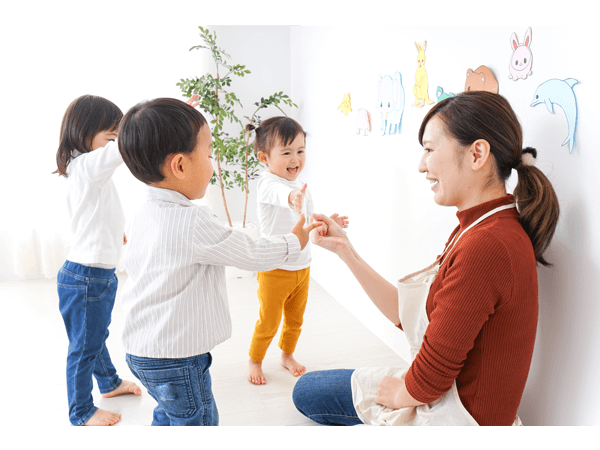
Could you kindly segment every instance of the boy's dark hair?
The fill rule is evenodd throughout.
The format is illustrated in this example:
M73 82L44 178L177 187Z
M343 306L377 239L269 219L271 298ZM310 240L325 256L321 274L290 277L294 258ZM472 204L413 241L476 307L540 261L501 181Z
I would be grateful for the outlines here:
M284 147L292 143L297 136L301 133L306 137L306 133L298 122L291 118L286 116L277 116L264 120L257 129L253 125L248 124L245 129L248 132L255 131L255 135L254 148L257 153L261 151L269 155L272 148L280 142Z
M147 184L161 181L165 178L162 169L164 162L168 156L178 153L191 154L197 145L197 137L200 130L207 122L200 112L183 101L171 98L158 98L153 100L141 102L130 109L122 119L118 135L118 142L119 150L127 167L136 178Z
M56 154L57 168L54 173L67 177L67 166L74 157L72 153L75 149L83 154L92 151L92 141L97 134L108 130L117 130L123 115L122 111L112 102L102 97L90 95L84 95L71 102L62 119L58 149Z

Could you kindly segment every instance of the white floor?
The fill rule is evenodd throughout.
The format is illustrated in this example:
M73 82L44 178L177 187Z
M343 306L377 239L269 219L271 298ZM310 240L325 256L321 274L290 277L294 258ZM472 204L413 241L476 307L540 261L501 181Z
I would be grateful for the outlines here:
M0 423L4 426L35 424L53 426L69 426L65 379L65 364L68 342L59 311L55 280L28 280L0 283L0 300L3 306L2 322L0 328L2 347L2 369L0 373L3 389ZM256 386L247 381L246 376L249 343L258 312L256 293L257 283L255 278L228 279L228 290L233 323L233 337L212 351L214 359L211 369L214 394L220 414L220 425L317 425L297 412L292 402L291 393L297 379L279 364L279 350L276 345L278 336L274 338L263 365L267 380L267 385ZM396 365L400 357L382 342L315 282L311 280L309 299L302 333L295 355L297 360L306 366L308 371L335 368L356 368L361 366ZM155 402L144 390L140 397L131 396L103 399L94 384L94 399L97 406L122 414L122 420L115 426L150 425ZM120 335L123 319L118 296L107 343L113 362L122 378L135 380L128 368L120 342ZM124 274L120 279L120 288L127 278Z

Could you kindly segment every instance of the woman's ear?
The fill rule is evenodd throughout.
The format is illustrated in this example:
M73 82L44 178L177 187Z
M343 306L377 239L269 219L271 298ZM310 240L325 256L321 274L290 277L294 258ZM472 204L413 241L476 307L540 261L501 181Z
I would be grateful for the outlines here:
M477 171L484 167L486 163L489 159L491 149L490 145L487 141L483 139L479 139L474 142L471 146L469 150L469 154L470 158L469 162L473 170Z

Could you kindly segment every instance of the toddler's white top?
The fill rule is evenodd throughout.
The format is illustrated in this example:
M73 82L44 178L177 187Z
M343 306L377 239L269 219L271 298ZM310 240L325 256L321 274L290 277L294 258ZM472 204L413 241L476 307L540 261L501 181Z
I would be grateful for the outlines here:
M116 141L111 141L105 146L87 153L80 154L71 161L67 167L67 207L71 222L71 246L66 259L84 265L107 268L115 268L119 262L123 241L125 218L115 185L111 178L118 166L123 163Z
M257 192L258 214L261 235L265 237L289 233L298 220L298 215L288 202L291 191L301 189L305 183L299 179L290 181L273 174L267 170L260 175L257 185ZM298 260L292 263L287 262L278 268L291 271L301 270L310 266L311 258L310 241L302 251ZM307 187L302 210L308 223L314 211L314 206L310 192Z

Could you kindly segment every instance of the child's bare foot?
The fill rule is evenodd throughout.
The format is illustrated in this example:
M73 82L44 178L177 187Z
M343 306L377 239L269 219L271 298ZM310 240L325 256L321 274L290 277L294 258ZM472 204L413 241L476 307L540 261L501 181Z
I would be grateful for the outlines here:
M123 380L119 386L114 390L110 392L102 394L102 397L109 398L121 395L128 394L141 395L142 391L134 382Z
M119 421L121 417L121 414L108 411L102 409L98 409L88 421L83 426L109 426L113 425Z
M259 385L266 384L266 379L262 371L262 361L254 361L253 359L249 359L248 374L247 378L251 383Z
M292 353L287 353L282 351L280 364L292 373L292 375L296 377L301 375L305 373L306 368L295 360Z

